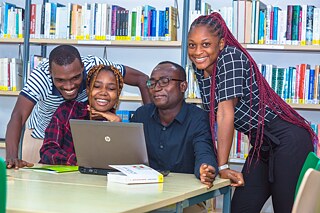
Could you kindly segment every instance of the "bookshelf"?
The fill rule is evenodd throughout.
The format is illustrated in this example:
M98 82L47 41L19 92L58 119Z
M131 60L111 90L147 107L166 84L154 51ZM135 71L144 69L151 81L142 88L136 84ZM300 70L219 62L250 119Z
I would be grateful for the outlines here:
M48 52L57 45L62 44L68 44L75 45L79 48L81 55L86 55L90 54L102 57L106 54L109 60L118 63L122 63L140 70L149 74L157 62L164 60L171 60L183 64L186 59L186 39L188 28L182 26L187 26L189 9L194 9L194 0L178 0L180 18L181 26L178 32L178 41L111 41L89 40L55 39L28 39L28 44L25 43L24 39L8 39L0 38L0 44L11 49L15 46L19 46L24 45L24 49L30 50L30 54L39 54L39 46L47 48ZM295 45L242 44L247 48L258 63L269 63L273 62L281 66L289 66L298 62L296 61L304 61L311 64L317 63L320 56L320 45L309 45L305 46ZM127 87L123 90L129 94L125 93L121 98L121 102L129 102L129 108L134 109L139 106L141 102L141 98L133 96L139 93L136 88ZM137 5L150 4L156 7L163 7L164 4L168 5L176 3L172 0L167 3L158 0L148 1L132 1L118 0L111 3L127 6L130 8ZM300 105L294 104L293 107L300 111L307 111L307 117L315 118L314 113L320 108L319 105L307 104ZM300 0L288 0L284 1L270 0L260 0L266 4L279 5L282 9L286 9L286 4L301 4ZM9 102L14 102L19 92L0 91L0 98L1 102L4 96L6 100L11 99ZM232 6L232 1L219 0L212 4L213 10L223 6ZM306 0L303 4L313 4L320 8L319 2L315 0ZM201 104L201 99L186 99L190 103ZM93 1L94 0L79 0L78 3L83 4L86 2L103 2L99 0ZM21 7L25 7L21 1L16 0L11 1ZM49 2L60 2L64 4L72 1L68 0L61 0ZM46 0L34 0L30 3L37 3L46 2ZM136 60L138 55L144 60ZM119 106L124 108L127 106L122 104ZM125 55L122 53L125 48Z

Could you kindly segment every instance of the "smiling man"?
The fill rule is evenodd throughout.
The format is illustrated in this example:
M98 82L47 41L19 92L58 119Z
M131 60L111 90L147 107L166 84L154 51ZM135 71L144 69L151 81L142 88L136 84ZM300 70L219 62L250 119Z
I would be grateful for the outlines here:
M158 64L153 70L150 78L147 82L151 99L153 103L138 108L132 119L133 122L140 122L144 124L144 129L148 153L149 162L151 167L158 170L168 170L172 172L195 174L204 184L211 185L215 177L215 168L217 167L216 158L213 149L213 145L211 137L208 115L205 111L194 105L185 103L184 94L187 88L186 75L184 69L179 65L170 61L165 61Z
M144 130L148 154L149 163L152 168L163 171L168 170L172 172L193 174L209 187L211 187L216 175L217 168L217 164L210 132L209 118L207 112L196 106L191 104L187 104L184 99L184 94L188 86L186 79L186 74L184 68L177 64L169 61L165 61L158 64L153 70L147 84L151 98L153 103L138 108L133 117L131 122L140 122L144 124ZM188 208L188 212L201 212L205 208L202 203ZM175 212L170 206L160 210L162 212Z
M27 119L29 118L28 125L32 132L32 137L39 140L34 143L34 149L39 149L42 144L45 130L49 123L55 111L60 104L67 100L75 100L83 102L87 100L85 81L87 73L91 67L100 64L111 65L117 68L124 77L124 82L130 85L139 87L144 103L150 102L147 89L145 82L148 78L148 76L139 71L124 65L115 64L105 59L94 56L81 57L78 51L75 47L68 45L60 45L52 50L49 56L49 60L42 63L32 71L25 86L19 95L7 127L6 136L6 158L7 168L18 168L26 166L33 166L28 162L18 158L18 150L22 127L25 125ZM38 162L39 156L35 156L34 162ZM27 128L25 134L31 133Z

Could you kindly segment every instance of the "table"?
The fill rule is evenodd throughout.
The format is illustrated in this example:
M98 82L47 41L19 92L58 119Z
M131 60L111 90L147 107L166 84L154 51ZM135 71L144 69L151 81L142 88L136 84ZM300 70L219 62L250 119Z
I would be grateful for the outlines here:
M209 191L193 174L185 174L171 173L165 178L164 183L152 184L142 184L128 185L117 183L107 183L107 176L87 175L76 172L57 174L38 172L31 170L21 170L7 170L8 177L7 184L7 212L93 212L145 212L164 207L175 203L177 212L182 212L183 208L220 195L224 195L223 212L230 212L231 189L229 180L216 178L214 185Z

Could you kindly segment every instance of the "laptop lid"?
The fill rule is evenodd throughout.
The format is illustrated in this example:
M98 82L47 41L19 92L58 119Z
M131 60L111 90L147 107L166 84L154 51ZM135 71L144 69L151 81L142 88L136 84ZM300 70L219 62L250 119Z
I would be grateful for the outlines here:
M74 145L78 166L79 164L79 171L84 173L105 174L108 169L113 169L107 165L118 164L143 164L148 165L148 159L146 146L143 127L143 123L108 122L104 121L82 120L70 119L70 124Z

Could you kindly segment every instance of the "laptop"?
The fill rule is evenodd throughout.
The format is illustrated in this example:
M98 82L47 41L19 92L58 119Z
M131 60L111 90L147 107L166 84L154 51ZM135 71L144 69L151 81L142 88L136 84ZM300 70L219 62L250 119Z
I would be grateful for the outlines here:
M107 173L115 170L107 165L136 164L142 164L149 165L145 140L143 127L143 123L133 123L113 122L86 120L82 120L70 119L70 124L79 171L86 174L90 174L107 175Z

